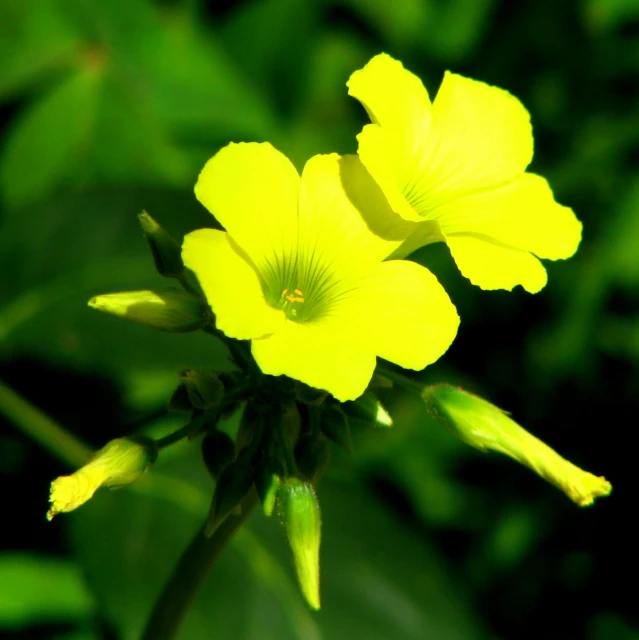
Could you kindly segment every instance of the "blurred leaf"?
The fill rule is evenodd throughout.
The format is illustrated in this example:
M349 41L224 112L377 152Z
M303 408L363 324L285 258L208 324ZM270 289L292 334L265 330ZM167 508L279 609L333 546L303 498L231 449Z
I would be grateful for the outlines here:
M593 616L588 626L588 631L587 640L639 640L639 628L628 625L618 613L611 611L601 611Z
M419 37L424 37L436 8L436 0L397 0L390 2L383 0L341 0L342 4L349 6L375 27L392 46L405 46L412 43Z
M361 490L329 483L319 488L324 515L324 537L322 553L323 609L318 615L310 614L296 588L287 544L277 522L257 514L251 519L249 531L242 531L221 559L187 617L178 638L252 638L281 640L349 637L373 640L474 639L484 637L457 587L453 587L446 570L427 541L408 531ZM197 449L192 444L183 457L160 462L160 467L131 487L136 491L100 492L87 506L72 515L73 532L79 554L91 582L124 640L136 638L152 603L179 554L204 517L209 504L210 482L194 459Z
M93 613L94 603L76 566L67 561L52 557L39 556L16 553L4 553L0 558L0 585L4 585L0 592L0 628L16 629L37 623L49 622L74 621L88 619Z
M41 79L46 72L70 66L78 54L81 44L81 39L69 20L64 8L64 2L57 0L23 0L19 2L0 2L0 67L3 71L0 75L0 98L4 98Z
M429 52L446 61L460 62L467 59L473 51L488 28L490 15L495 5L494 0L439 0L434 4L433 16L427 34L422 32L416 42Z
M19 207L48 195L66 179L79 169L80 163L90 149L92 129L94 125L101 77L99 67L88 67L75 72L21 113L8 135L4 152L0 160L0 185L7 203L12 207Z
M296 0L250 0L235 5L218 32L228 51L248 75L285 117L293 117L299 107L300 95L298 88L305 85L310 57L316 46L321 40L319 26L321 2L300 2Z
M127 377L137 370L175 370L185 366L227 369L229 365L225 348L210 336L200 333L171 336L97 313L87 306L88 299L97 294L143 287L166 286L167 281L155 273L152 260L135 215L146 204L162 220L174 217L182 230L205 225L210 219L192 197L170 192L154 192L121 191L83 194L50 206L31 209L28 216L16 215L4 219L0 236L0 268L7 276L0 281L0 352L4 357L25 353L82 368L98 369ZM87 216L91 217L92 223L87 225Z
M98 110L92 153L98 180L109 183L116 182L127 184L152 184L160 186L185 187L194 179L197 169L190 166L186 155L175 143L167 125L161 119L153 102L149 89L136 78L128 78L117 66L107 72Z
M159 115L177 135L188 141L195 141L201 146L207 141L215 141L219 146L236 137L266 139L275 126L270 107L256 87L245 78L242 71L226 54L217 41L216 34L200 27L201 19L176 12L171 12L166 15L156 48L149 52L146 62L148 67L152 99ZM217 149L211 148L210 155Z

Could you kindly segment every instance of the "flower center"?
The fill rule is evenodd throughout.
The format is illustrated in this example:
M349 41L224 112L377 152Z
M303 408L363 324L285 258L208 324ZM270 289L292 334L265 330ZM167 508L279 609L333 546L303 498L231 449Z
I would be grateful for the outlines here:
M305 302L302 290L295 288L291 294L288 288L286 288L281 292L279 307L284 310L286 315L292 319L298 317L298 310L301 310L301 304Z
M304 322L316 320L327 312L331 305L339 288L331 267L316 256L312 259L298 255L290 258L272 260L260 267L260 272L264 294L269 305L284 312L288 319L299 322Z

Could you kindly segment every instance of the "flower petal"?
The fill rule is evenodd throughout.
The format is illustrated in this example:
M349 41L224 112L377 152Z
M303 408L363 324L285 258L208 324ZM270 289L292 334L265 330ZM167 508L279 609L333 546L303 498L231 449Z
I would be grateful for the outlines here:
M529 114L520 101L505 90L452 73L447 71L433 104L432 113L433 121L427 147L423 148L420 186L424 193L432 192L431 200L444 200L477 190L493 187L509 181L523 173L530 162L533 154L533 138Z
M533 143L529 114L517 99L504 90L447 72L431 108L421 81L398 62L383 55L376 57L363 69L353 74L348 84L351 94L364 104L374 124L366 126L358 138L358 152L363 163L380 186L394 211L407 220L422 218L437 219L437 207L449 201L476 191L498 186L515 178L524 172L532 157Z
M185 265L195 273L211 307L216 315L216 326L229 337L239 339L252 339L272 333L282 326L284 319L284 313L268 305L264 297L260 281L256 271L227 233L211 229L202 229L187 234L184 240L182 255Z
M336 154L314 156L306 164L302 174L300 190L298 252L311 252L313 258L308 262L314 264L318 262L331 265L332 271L366 270L370 264L380 262L398 246L398 240L387 239L373 232L370 227L379 218L384 218L386 214L393 215L379 189L368 194L366 213L368 221L348 197L344 182L368 175L356 156L341 157Z
M440 228L446 237L458 233L484 236L515 248L532 252L539 257L553 260L568 258L576 252L580 241L582 225L571 210L556 203L546 180L534 174L525 173L518 179L498 189L473 194L442 207L439 218Z
M528 252L520 250L493 242L488 238L483 238L472 236L453 235L447 238L447 243L454 259L461 273L475 285L488 290L501 289L512 290L514 286L519 284L532 294L539 291L545 286L547 279L546 271L538 259Z
M329 392L340 401L352 400L360 396L366 388L373 374L376 363L375 355L372 350L359 348L351 342L352 324L349 319L345 319L345 331L341 325L341 318L328 317L314 322L300 323L287 320L281 329L274 334L261 339L252 340L252 350L253 356L263 372L272 375L286 375L316 388L323 389Z
M294 166L286 157L267 143L231 143L222 149L206 163L199 176L195 189L196 197L219 221L237 244L248 254L259 268L264 258L271 259L273 255L287 255L295 245L297 238L297 213L300 178Z
M363 345L368 345L379 356L406 368L419 370L435 361L446 352L456 335L459 324L459 317L447 294L434 275L421 265L408 261L393 260L376 265L369 275L345 302L344 306L350 307L350 313L358 316L356 339Z
M399 132L410 132L418 124L420 128L428 128L430 121L430 102L428 94L421 80L403 67L402 63L383 53L372 58L364 68L353 73L347 83L349 94L358 100L365 108L372 122Z

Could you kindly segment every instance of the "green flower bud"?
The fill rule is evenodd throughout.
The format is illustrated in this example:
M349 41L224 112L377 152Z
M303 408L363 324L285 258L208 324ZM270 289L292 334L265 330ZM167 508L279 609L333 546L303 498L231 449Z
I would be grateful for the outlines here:
M90 499L100 486L121 487L134 481L148 469L157 460L158 448L154 440L144 436L132 436L113 440L96 452L91 461L69 476L62 476L51 482L50 499L51 505L46 518L50 520L59 513L72 511Z
M349 419L339 407L338 406L328 407L322 412L320 421L322 430L327 437L340 446L348 453L353 452Z
M295 382L294 390L295 396L298 401L308 405L315 406L321 405L328 396L328 392L307 385L298 381Z
M606 479L584 471L563 458L552 449L529 433L516 423L504 412L481 398L454 387L442 384L428 387L423 391L422 396L431 412L440 419L458 436L466 443L482 451L493 450L509 456L531 469L564 492L568 497L580 506L592 505L595 498L608 495L613 488Z
M209 313L208 306L197 296L188 292L177 289L165 288L166 289L131 291L100 295L92 298L88 304L93 308L117 316L129 319L135 322L168 332L190 332L203 328L209 321Z
M216 485L211 508L204 533L208 538L212 535L220 524L234 511L239 507L241 502L253 485L255 473L252 465L238 461L230 464L224 468L219 477Z
M262 415L252 400L246 402L243 410L236 438L236 451L239 453L251 444L256 433L261 420L262 420Z
M204 463L214 479L218 478L223 470L235 459L235 444L228 434L219 430L212 428L207 433L202 442L202 454Z
M171 236L145 211L138 216L143 232L151 250L156 268L159 274L166 277L178 277L182 275L185 269L181 256L181 248L179 243Z
M295 456L298 472L303 479L315 484L327 468L330 460L330 447L326 439L322 435L306 434L299 438L295 448Z
M169 411L180 413L192 413L194 408L192 404L187 390L184 384L180 384L173 393L169 400L168 407Z
M281 484L284 473L282 466L275 458L268 458L260 467L256 475L255 480L256 489L262 505L263 511L266 516L271 516L275 505L277 494Z
M214 372L201 370L189 369L184 369L179 375L187 392L190 401L193 408L202 410L214 408L218 406L224 395L224 387L218 376Z
M378 427L390 427L394 424L390 415L372 392L367 390L364 394L354 401L350 401L343 403L342 407L347 415L359 421Z
M310 483L303 482L296 478L289 478L281 485L278 495L279 511L293 555L295 567L302 593L310 607L317 611L320 607L319 580L319 553L321 537L321 517L318 500Z

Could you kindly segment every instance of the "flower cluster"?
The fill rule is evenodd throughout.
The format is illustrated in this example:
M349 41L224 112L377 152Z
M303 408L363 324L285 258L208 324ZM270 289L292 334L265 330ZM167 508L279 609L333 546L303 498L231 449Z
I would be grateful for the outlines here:
M308 160L300 177L290 161L268 143L229 144L207 162L194 189L197 197L226 230L203 229L186 235L183 247L183 261L196 275L217 320L217 327L231 338L252 340L252 355L264 373L288 376L329 392L342 402L361 396L373 374L378 356L406 368L420 370L440 357L454 340L460 319L437 279L423 266L401 259L422 245L444 240L462 274L484 289L510 289L519 284L532 293L542 289L547 275L538 258L568 258L578 249L582 227L571 210L556 203L545 179L525 171L532 158L533 142L529 116L522 104L508 92L448 72L433 103L420 80L388 55L379 54L348 80L349 93L363 104L372 122L358 135L358 156L319 155Z
M421 246L444 241L461 273L481 289L511 289L518 284L533 294L546 284L546 272L539 259L567 259L578 249L582 227L571 210L556 203L545 179L526 171L532 157L533 141L529 115L520 102L506 91L447 72L432 104L421 81L390 56L381 53L348 79L348 90L365 108L371 120L358 136L358 155L317 155L307 161L301 173L270 143L230 143L205 164L194 187L196 196L223 228L202 228L187 234L181 247L145 212L139 217L159 274L177 280L182 287L101 295L90 299L91 307L169 332L203 330L226 343L235 369L228 372L185 369L168 408L191 414L187 425L157 441L116 439L79 472L53 482L49 516L73 509L90 498L100 485L119 486L135 480L155 459L155 453L182 438L202 435L202 459L217 483L203 534L220 542L239 526L259 497L265 516L278 509L291 547L302 592L311 608L319 609L319 559L321 517L315 488L330 459L329 440L351 452L350 425L392 426L392 421L374 392L395 382L421 394L428 409L466 442L482 450L494 450L514 458L563 490L577 504L586 505L612 490L609 483L572 465L484 400L442 384L427 388L377 364L378 357L407 369L421 370L444 354L456 336L460 319L452 302L432 272L405 257ZM220 426L220 419L241 410L243 415L234 441Z

